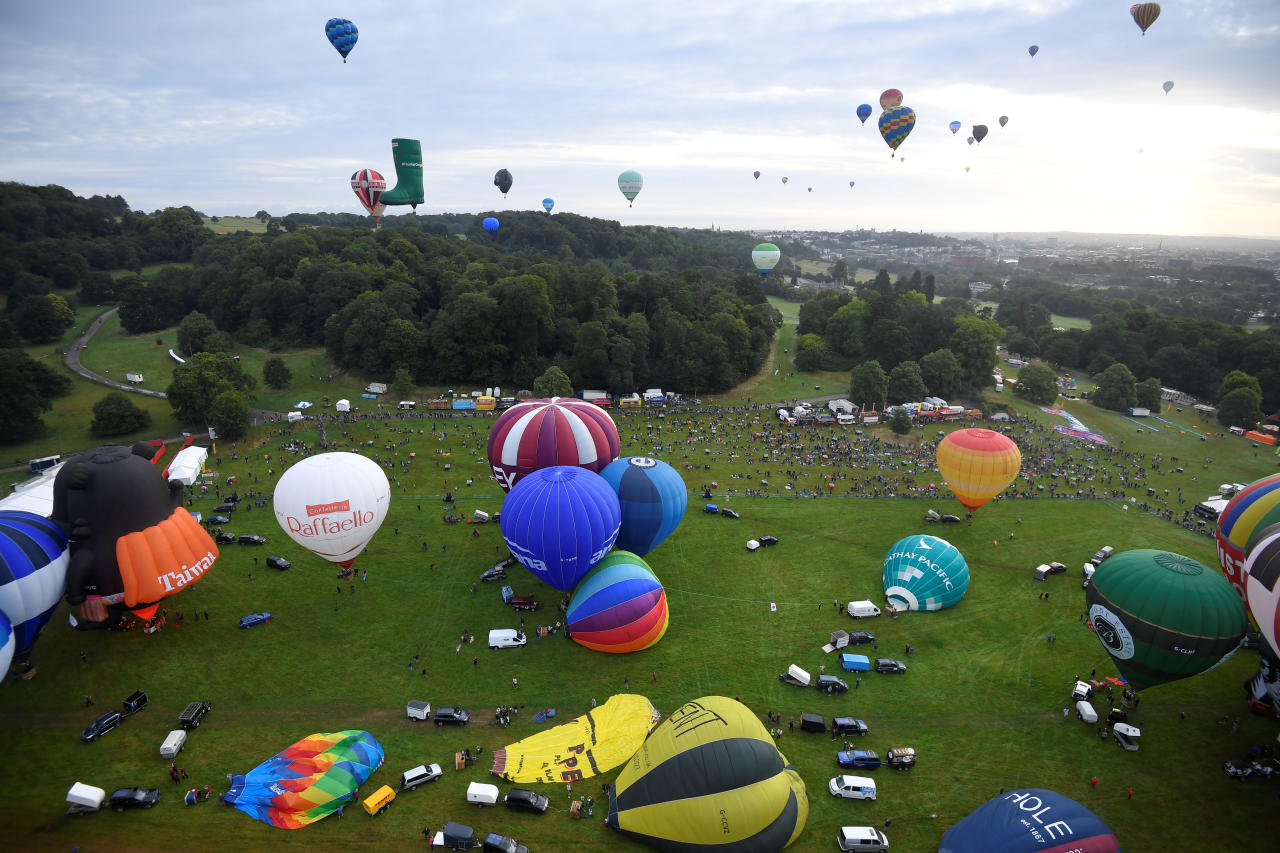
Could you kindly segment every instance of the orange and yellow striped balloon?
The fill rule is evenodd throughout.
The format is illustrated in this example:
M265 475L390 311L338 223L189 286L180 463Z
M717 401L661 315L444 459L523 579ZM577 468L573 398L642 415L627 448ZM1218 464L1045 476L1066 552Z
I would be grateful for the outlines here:
M1021 455L1017 445L1003 434L982 428L967 428L950 433L939 444L937 451L937 465L939 471L961 503L971 512L976 510L1005 489L1016 477L1020 469Z

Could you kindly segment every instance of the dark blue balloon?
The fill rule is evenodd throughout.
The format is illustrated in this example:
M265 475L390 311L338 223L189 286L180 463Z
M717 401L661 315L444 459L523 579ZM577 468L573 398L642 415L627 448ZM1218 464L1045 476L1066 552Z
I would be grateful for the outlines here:
M333 46L340 54L345 62L348 55L354 47L358 38L357 26L347 19L332 18L325 24L325 34Z
M872 115L872 107L868 104L864 103L857 108L856 113L862 124L865 124L866 120Z
M499 227L499 221L493 217L486 217L482 223L484 230L492 232L497 231Z
M611 463L602 470L600 474L618 494L621 511L621 530L616 543L617 548L643 556L656 547L677 527L686 512L688 497L686 485L678 472L666 462L646 457L625 457Z
M621 513L618 498L613 489L599 474L574 466L550 466L522 476L508 494L502 507L500 520L502 535L513 556L526 568L553 588L563 591L571 590L586 573L603 559L619 535Z
M1113 832L1098 816L1076 801L1049 789L1017 789L984 803L944 833L939 853L1045 853L1053 851L1079 851L1083 853L1121 853L1121 847Z

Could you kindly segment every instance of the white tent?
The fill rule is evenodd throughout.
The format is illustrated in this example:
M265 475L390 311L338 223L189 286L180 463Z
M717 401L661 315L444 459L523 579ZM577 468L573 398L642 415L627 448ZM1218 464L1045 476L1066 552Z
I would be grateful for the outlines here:
M336 402L335 406L336 412L349 412L351 408L350 400L346 399L341 399Z
M191 485L195 483L209 454L208 449L195 445L190 445L178 452L171 462L167 470L167 476L169 480L179 480L185 485Z
M24 511L46 517L51 515L53 507L53 492L55 476L65 461L45 470L38 476L24 483L18 484L11 493L0 499L0 509Z

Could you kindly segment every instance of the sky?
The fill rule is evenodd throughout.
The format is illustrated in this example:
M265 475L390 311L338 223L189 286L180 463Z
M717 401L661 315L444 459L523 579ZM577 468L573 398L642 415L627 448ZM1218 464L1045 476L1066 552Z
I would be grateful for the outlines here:
M169 0L50 0L11 6L0 42L0 180L61 185L80 195L122 195L135 211L187 205L211 215L362 210L348 183L356 169L373 168L395 183L389 140L396 136L422 140L426 212L482 213L542 207L634 224L747 230L1067 231L1280 237L1280 2L1265 0L1170 1L1144 36L1124 0L770 0L699 0L695 2L372 0L174 3ZM878 132L880 92L899 88L918 121L894 156ZM349 18L360 31L346 64L323 34L329 17ZM631 208L617 189L617 175L628 168L641 172L645 185ZM505 200L492 182L497 169L510 169L515 183ZM976 124L990 128L983 143L966 144ZM861 103L874 107L865 125L855 115Z

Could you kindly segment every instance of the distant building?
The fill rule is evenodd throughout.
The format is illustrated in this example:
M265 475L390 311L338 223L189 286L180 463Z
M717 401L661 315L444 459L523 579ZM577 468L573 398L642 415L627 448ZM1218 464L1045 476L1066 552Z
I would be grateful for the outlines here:
M992 284L982 281L969 282L968 286L969 292L971 297L975 297L988 291L992 288Z

